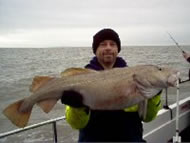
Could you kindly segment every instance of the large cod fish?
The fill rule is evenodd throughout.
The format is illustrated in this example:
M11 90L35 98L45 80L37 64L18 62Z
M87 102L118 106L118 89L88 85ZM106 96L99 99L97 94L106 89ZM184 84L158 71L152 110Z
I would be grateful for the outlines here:
M114 110L123 109L130 106L141 103L154 96L161 90L168 87L174 87L178 78L178 71L165 67L162 68L157 66L151 65L140 65L138 66L122 68L116 68L109 70L100 71L96 71L88 69L76 68L71 68L66 70L62 73L62 77L58 77L38 76L34 78L31 87L30 91L32 92L32 95L27 97L12 104L5 108L3 112L6 117L14 124L19 127L24 127L27 125L32 109L35 104L39 105L43 110L44 112L48 113L53 107L59 99L62 99L62 102L68 105L75 107L87 106L91 109L102 110Z

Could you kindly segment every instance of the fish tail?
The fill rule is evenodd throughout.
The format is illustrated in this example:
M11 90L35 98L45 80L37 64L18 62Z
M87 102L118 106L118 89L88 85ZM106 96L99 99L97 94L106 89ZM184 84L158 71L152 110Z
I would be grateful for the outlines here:
M15 125L18 127L22 128L26 126L29 120L31 114L32 108L28 111L26 112L20 112L19 109L24 100L23 98L22 100L20 100L12 104L11 104L3 110L3 114Z

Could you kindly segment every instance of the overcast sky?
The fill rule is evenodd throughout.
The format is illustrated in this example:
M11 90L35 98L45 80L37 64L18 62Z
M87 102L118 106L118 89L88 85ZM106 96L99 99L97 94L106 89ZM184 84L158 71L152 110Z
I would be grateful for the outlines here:
M165 31L169 32L176 40L180 44L190 44L190 0L0 0L0 47L41 47L64 46L91 46L93 35L102 28L113 28L120 36L123 46L128 45L174 45L174 44Z

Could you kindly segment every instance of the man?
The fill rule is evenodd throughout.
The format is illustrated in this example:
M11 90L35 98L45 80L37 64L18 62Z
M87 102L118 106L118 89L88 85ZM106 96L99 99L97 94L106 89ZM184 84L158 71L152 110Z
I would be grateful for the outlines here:
M70 106L66 106L66 121L70 124L73 129L79 129L79 142L145 142L142 137L143 135L142 119L139 116L138 111L138 104L129 108L122 110L104 111L100 110L91 110L85 107L75 108ZM118 35L114 30L110 29L103 29L94 35L93 40L92 48L95 55L88 65L84 67L87 68L99 71L102 70L106 70L117 67L121 68L127 66L125 60L117 56L121 49L120 39ZM156 117L157 113L161 106L160 101L160 95L156 95L156 96L148 101L148 109L146 117L143 121L147 122L152 120Z
M183 50L183 53L182 53L187 62L189 62L190 64L190 53L184 52ZM189 70L189 80L190 78L190 68Z

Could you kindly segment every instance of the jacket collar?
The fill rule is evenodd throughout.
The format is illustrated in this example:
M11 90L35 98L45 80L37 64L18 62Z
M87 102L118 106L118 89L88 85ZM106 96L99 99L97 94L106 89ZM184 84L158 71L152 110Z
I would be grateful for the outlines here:
M91 61L90 60L89 64L86 65L85 68L88 68L96 70L104 70L104 69L100 64L98 61L97 57L95 57L97 56L93 57ZM119 57L118 58L117 56L116 61L113 67L115 68L116 67L127 67L127 63L126 62L123 58Z

